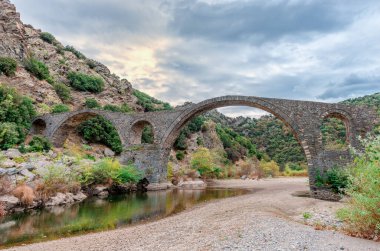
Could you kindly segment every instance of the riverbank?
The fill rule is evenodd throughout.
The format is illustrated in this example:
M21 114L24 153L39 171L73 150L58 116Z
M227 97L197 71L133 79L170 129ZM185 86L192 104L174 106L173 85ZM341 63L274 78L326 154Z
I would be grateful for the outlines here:
M217 187L229 187L252 188L257 192L250 194L211 202L199 205L176 215L153 222L116 230L85 235L8 249L12 250L149 250L302 250L378 250L380 244L372 241L350 237L333 230L316 230L311 226L303 225L300 216L307 212L322 212L327 211L330 215L343 203L323 201L305 197L292 196L294 192L308 190L308 184L306 178L279 178L258 181L246 180L229 180L217 181L210 185Z

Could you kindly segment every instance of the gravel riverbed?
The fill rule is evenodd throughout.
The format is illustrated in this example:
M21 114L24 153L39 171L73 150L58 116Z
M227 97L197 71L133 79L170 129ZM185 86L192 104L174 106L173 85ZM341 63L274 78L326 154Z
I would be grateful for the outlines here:
M302 218L303 212L311 212L310 223L313 216L328 224L337 224L333 214L337 208L341 207L342 203L323 201L305 197L291 196L298 191L308 190L307 178L279 178L258 181L246 180L238 180L216 181L211 185L217 187L237 187L255 189L253 193L241 196L214 201L198 205L191 209L160 220L115 230L96 233L12 248L8 250L52 250L56 251L65 250L314 250L356 250L360 251L369 250L380 250L380 243L348 236L333 230L316 230L311 226L305 225Z

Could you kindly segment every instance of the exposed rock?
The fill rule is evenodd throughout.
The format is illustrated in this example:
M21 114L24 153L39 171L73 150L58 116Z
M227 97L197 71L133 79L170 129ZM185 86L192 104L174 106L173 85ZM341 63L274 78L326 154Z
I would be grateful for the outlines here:
M104 186L98 186L94 188L92 192L93 195L96 196L103 198L108 197L109 193L108 191L108 187Z
M165 190L171 187L173 185L170 183L151 183L147 186L147 190L150 191Z
M208 186L207 185L204 181L200 180L196 180L192 181L183 181L178 184L178 187L193 189L204 189Z
M2 176L6 174L7 172L7 170L3 168L0 168L0 176Z
M9 211L10 210L16 207L20 202L20 200L16 197L12 195L2 195L4 196L0 196L0 202L2 202L5 206L5 210Z
M77 202L79 202L84 200L88 197L82 192L78 192L77 194L73 195L73 199Z
M7 171L7 175L11 175L9 176L17 174L21 171L19 169L13 168L8 168Z
M5 151L4 154L6 157L12 159L22 156L22 155L18 149L9 149Z
M14 161L10 159L7 159L3 161L0 164L0 166L3 168L9 168L16 167L17 163Z
M35 178L35 174L34 174L27 169L24 169L20 171L20 174L28 178L30 181L34 179Z
M49 199L45 204L45 206L49 207L52 206L56 206L60 205L73 203L75 201L72 193L58 193L53 197L49 198Z
M110 149L109 148L105 148L104 151L104 155L107 157L114 157L115 156L115 152L114 152Z

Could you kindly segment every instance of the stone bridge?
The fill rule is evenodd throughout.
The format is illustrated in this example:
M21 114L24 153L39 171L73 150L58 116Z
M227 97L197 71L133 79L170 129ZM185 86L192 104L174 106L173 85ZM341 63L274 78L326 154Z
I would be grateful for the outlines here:
M191 104L168 111L162 111L130 114L100 110L89 109L57 114L48 114L36 118L33 122L31 134L41 134L49 138L56 147L62 147L67 137L81 122L98 115L102 116L111 122L117 130L124 148L120 158L122 162L134 162L136 166L144 170L147 177L151 182L162 182L166 180L166 168L171 148L181 129L193 118L212 109L228 106L248 106L262 109L274 115L290 127L303 149L307 159L309 171L310 184L313 189L316 173L335 165L345 165L352 159L348 150L333 151L324 149L322 142L322 135L320 129L324 118L334 117L342 120L346 126L347 142L354 147L360 149L360 143L357 136L363 136L372 129L378 119L376 112L366 107L338 104L257 97L251 96L224 96L206 100L196 104ZM151 144L141 144L142 131L145 125L152 126L155 141Z

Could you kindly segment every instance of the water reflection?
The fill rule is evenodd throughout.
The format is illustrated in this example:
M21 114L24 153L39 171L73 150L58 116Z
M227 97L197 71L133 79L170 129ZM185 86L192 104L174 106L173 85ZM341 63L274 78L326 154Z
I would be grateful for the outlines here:
M53 239L65 236L93 231L114 229L123 226L149 219L155 219L167 216L181 211L195 204L211 200L246 194L249 191L241 189L219 189L191 190L173 189L175 190L158 191L154 191L142 194L130 194L110 197L106 200L96 199L90 199L78 204L67 207L58 207L14 215L0 219L0 246L6 246L34 242L47 239Z

